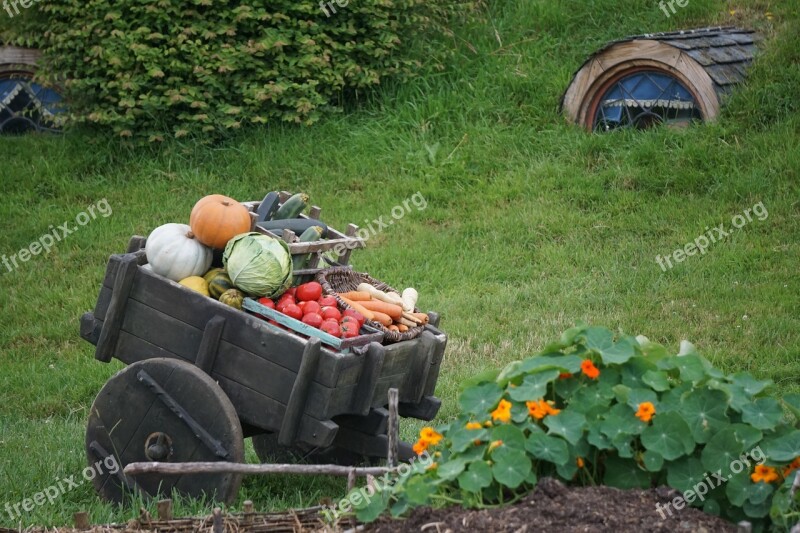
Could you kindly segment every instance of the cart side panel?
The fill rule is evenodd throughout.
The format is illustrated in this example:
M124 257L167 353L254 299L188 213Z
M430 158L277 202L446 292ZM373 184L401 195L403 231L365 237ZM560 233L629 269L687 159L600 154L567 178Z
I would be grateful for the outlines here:
M202 331L214 315L222 315L228 323L223 330L222 339L247 351L258 354L267 354L271 361L296 373L300 365L300 356L306 341L295 334L274 329L261 320L197 294L189 292L179 285L139 268L129 298L159 310ZM323 348L324 354L314 381L331 388L338 385L340 372L344 372L344 383L356 383L360 372L361 358L352 354L342 355ZM94 313L96 319L105 321L105 314L121 256L113 256L109 264L104 282Z

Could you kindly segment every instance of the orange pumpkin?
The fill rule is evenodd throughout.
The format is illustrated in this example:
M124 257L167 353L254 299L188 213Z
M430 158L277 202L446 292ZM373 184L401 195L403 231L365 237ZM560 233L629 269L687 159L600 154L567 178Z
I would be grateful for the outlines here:
M190 219L191 230L199 241L207 246L218 249L223 249L229 240L235 236L249 231L251 227L251 218L248 209L235 200L220 194L213 194L203 198L196 203L191 212Z

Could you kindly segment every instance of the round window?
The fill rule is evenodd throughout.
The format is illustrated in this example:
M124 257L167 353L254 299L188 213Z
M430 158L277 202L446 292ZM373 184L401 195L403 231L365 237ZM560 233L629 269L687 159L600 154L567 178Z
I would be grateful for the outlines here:
M609 82L594 103L594 109L592 127L593 131L607 131L618 128L630 127L643 129L662 123L674 126L686 126L693 120L702 120L702 115L694 95L675 77L667 73L654 70L638 70L621 74Z
M33 81L29 73L2 73L0 77L0 134L20 134L29 132L58 131L63 123L64 113L61 96L54 90L43 86Z

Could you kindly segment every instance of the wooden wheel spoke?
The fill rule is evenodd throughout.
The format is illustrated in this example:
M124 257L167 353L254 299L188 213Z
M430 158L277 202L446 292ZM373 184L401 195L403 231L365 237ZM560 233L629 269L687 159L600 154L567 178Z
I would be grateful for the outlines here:
M211 451L219 457L226 460L230 458L230 454L221 443L206 431L164 388L144 370L137 371L137 379L149 387L160 401L177 416L180 420L184 422L199 440Z

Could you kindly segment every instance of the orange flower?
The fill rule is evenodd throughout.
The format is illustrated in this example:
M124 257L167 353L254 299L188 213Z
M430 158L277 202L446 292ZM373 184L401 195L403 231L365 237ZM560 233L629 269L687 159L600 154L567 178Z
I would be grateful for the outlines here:
M488 428L493 427L493 424L491 420L486 420L488 421L484 422L484 427Z
M800 469L800 457L797 457L788 465L783 469L782 474L784 478L788 478L791 473L795 470Z
M552 407L550 403L544 401L544 398L537 401L528 401L526 403L530 416L538 420L543 418L548 415L556 415L560 413L560 410Z
M482 429L483 425L479 422L470 422L466 424L466 429L472 430L477 429Z
M430 427L424 427L420 432L420 440L424 441L433 446L437 445L442 439L442 435Z
M572 375L572 374L568 372L563 372L559 374L558 378L561 379L567 379L573 376Z
M434 470L438 468L438 463L436 462L432 462L426 469L426 471Z
M512 403L504 399L501 399L497 407L491 414L492 419L497 421L506 422L510 421L511 417L511 411Z
M490 452L492 451L503 444L503 440L496 440L492 442L491 442L488 448L489 453Z
M583 458L579 457L577 457L576 462L578 468L580 469L584 468L585 464Z
M591 360L587 359L581 363L581 370L588 378L592 379L596 379L600 374L599 369L595 366Z
M643 402L638 405L638 409L635 415L638 418L642 421L646 423L650 421L656 412L654 405L650 402Z
M778 474L775 468L763 465L756 465L754 472L750 475L751 479L754 483L762 482L766 483L770 483L778 480L779 478Z
M426 441L420 440L414 444L412 448L414 452L418 455L422 455L427 449L428 448L428 444Z

